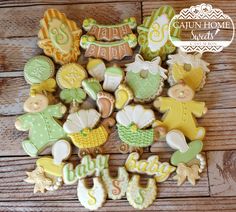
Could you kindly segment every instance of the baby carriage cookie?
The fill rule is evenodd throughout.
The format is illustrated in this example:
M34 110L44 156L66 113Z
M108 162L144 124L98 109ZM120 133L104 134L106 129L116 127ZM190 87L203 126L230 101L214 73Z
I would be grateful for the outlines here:
M99 127L95 128L99 121L101 116L100 112L99 114L95 109L91 109L87 110L79 110L78 112L70 114L67 118L66 122L64 123L63 127L65 131L71 139L74 145L79 148L79 155L82 156L86 154L90 154L92 153L96 154L100 152L101 152L101 150L100 146L104 144L107 141L110 130L109 128L113 126L115 124L115 120L111 118L103 120Z
M168 97L159 97L154 103L154 107L156 107L160 112L164 113L162 120L163 124L169 131L173 129L177 129L183 132L185 136L192 140L198 140L196 139L202 140L205 135L205 129L202 127L197 127L196 124L197 123L195 117L202 117L207 111L207 109L204 102L199 102L193 100L195 92L187 85L183 83L179 83L169 88L168 93Z
M178 54L170 55L168 57L167 64L169 65L168 82L169 82L171 86L177 83L181 80L182 80L188 85L195 91L199 91L204 86L206 79L206 74L211 71L206 67L210 64L201 59L202 54L187 54L179 50Z
M147 147L153 144L153 142L159 139L160 135L163 135L165 132L164 128L160 127L152 128L147 128L155 121L155 117L154 112L150 109L144 109L144 107L140 105L133 106L129 105L124 107L125 108L118 112L116 116L118 132L119 137L123 143L120 146L120 150L122 153L126 153L130 151L135 150L142 152L142 147Z
M63 129L59 123L54 119L54 117L59 119L63 117L63 116L66 111L66 107L60 103L55 105L48 105L48 98L41 94L36 94L36 95L28 98L24 104L24 109L27 113L18 117L15 123L16 128L21 131L29 131L28 140L23 141L22 144L23 148L27 154L33 157L37 156L37 155L47 147L52 144L59 139L64 138L66 135Z
M135 57L135 61L132 63L126 65L126 82L133 92L134 94L134 99L135 101L146 102L152 100L162 92L162 90L164 83L163 83L165 79L167 79L166 73L168 71L160 66L161 61L160 57L156 57L151 61L144 61L141 55L137 54Z

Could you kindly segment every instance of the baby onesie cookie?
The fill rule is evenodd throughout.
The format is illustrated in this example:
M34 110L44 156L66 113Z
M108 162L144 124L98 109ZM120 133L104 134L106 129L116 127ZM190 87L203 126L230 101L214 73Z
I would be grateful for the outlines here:
M120 199L125 196L129 180L129 176L127 172L124 167L119 167L118 170L118 176L115 178L111 177L109 171L109 169L104 169L102 173L102 179L106 189L109 198L114 199L112 200Z
M92 19L93 18L88 18L83 21L83 27L86 32L87 30L87 34L90 35L94 36L96 39L97 40L103 40L108 41L119 40L123 38L126 35L133 33L131 29L135 29L137 25L135 17L131 17L123 20L122 23L118 24L110 25L102 25L97 23L96 20Z
M120 84L115 92L115 105L116 109L121 109L130 103L130 102L133 98L133 93L131 89L127 86L125 84L121 84L121 86Z
M38 46L43 49L45 54L49 56L53 57L56 63L64 64L72 62L76 62L78 57L80 54L79 45L80 47L80 37L82 33L82 30L78 28L78 27L74 21L67 19L64 13L62 13L55 9L48 9L44 14L44 18L40 20L40 30L38 34L39 41L38 42Z
M87 51L85 51L85 57L91 57L104 59L108 61L115 60L120 60L127 56L132 56L133 54L132 48L135 48L137 44L137 39L135 35L136 34L131 34L124 36L122 40L110 42L95 41L95 37L86 35L81 36L80 46Z
M109 93L101 91L97 95L97 100L96 102L99 109L100 114L101 112L101 117L104 118L108 118L112 113L114 109L114 105L115 101L114 97Z
M156 57L151 61L144 61L141 55L137 54L135 57L135 61L132 63L126 65L126 82L128 85L132 90L134 94L134 100L137 101L144 102L152 100L161 93L164 83L163 83L165 79L167 79L166 73L168 71L160 66L161 61L160 57Z
M171 86L177 83L181 80L182 80L188 85L195 91L199 91L204 86L206 78L206 73L210 72L210 70L206 67L210 64L201 59L201 54L187 54L179 50L177 54L171 55L168 56L169 60L167 60L167 64L169 65L169 72L168 81Z
M99 59L95 59L89 58L89 61L87 65L87 69L90 75L95 78L100 82L104 80L104 76L106 68L105 63L104 64L103 60Z
M207 111L207 109L204 102L198 102L193 100L194 96L194 91L187 85L183 83L179 83L169 88L168 93L168 97L159 97L154 103L154 107L158 108L160 112L165 113L162 119L164 125L169 131L173 129L177 129L183 132L183 134L191 140L202 140L205 135L205 129L202 127L197 127L196 124L197 123L195 117L202 117Z
M125 167L128 172L145 174L149 175L154 176L154 179L158 182L162 182L168 179L169 175L174 171L175 171L175 167L171 166L170 164L166 162L162 163L159 161L159 157L157 155L153 155L151 156L146 160L138 160L140 156L139 155L137 152L132 152L128 157L125 163Z
M106 68L104 77L105 76L103 85L103 89L107 91L114 92L120 84L123 79L124 75L124 74L123 70L115 65L114 66Z
M144 20L142 25L138 26L138 42L141 47L140 50L141 55L142 55L145 60L151 60L157 56L160 56L164 61L166 56L167 55L175 51L176 48L172 43L169 38L169 24L175 13L174 9L170 6L163 6L158 9L153 11L150 17L146 17ZM172 27L174 26L170 26L170 36L174 38L171 39L179 39L180 35L180 30L177 28Z
M101 91L102 91L102 87L98 80L95 78L88 78L90 79L86 79L82 81L82 86L87 94L94 100L98 99L97 98L97 94Z
M29 135L28 140L23 141L22 144L23 148L28 155L35 157L48 146L52 144L59 139L65 137L65 133L63 129L60 125L54 118L54 117L59 119L63 117L63 116L66 111L66 107L60 103L55 105L48 105L48 99L44 96L40 94L36 94L35 96L28 98L24 104L24 109L27 113L18 117L15 123L16 128L21 131L29 131Z
M83 179L79 180L77 190L77 195L80 202L84 207L90 210L96 210L102 206L106 199L107 195L106 191L104 187L103 183L99 177L94 177L93 180L93 186L92 188L88 188L85 182L85 179Z
M133 175L128 185L127 192L126 197L127 195L127 200L129 201L130 205L137 209L142 209L146 208L151 205L154 201L157 195L157 188L155 180L150 178L149 177L148 182L146 187L141 186L139 183L140 180L140 176L138 175Z

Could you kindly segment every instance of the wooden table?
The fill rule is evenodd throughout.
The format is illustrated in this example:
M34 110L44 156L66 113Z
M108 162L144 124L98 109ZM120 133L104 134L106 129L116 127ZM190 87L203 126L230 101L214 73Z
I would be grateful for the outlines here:
M27 156L21 148L21 142L28 134L18 131L13 127L16 116L23 113L22 106L29 93L29 87L22 76L24 64L30 58L43 52L37 46L37 33L39 29L39 21L46 9L53 7L65 12L69 18L75 20L81 25L84 18L90 16L102 23L116 23L129 16L135 16L140 24L143 17L149 15L153 9L165 4L172 5L178 13L182 8L201 3L203 1L140 1L124 0L106 2L102 0L68 0L54 1L40 0L6 1L0 0L0 7L0 138L0 211L47 211L51 212L74 211L80 211L85 210L78 201L76 194L76 185L70 186L65 186L56 192L43 194L39 193L33 195L33 186L22 181L26 176L25 171L34 169L35 160ZM206 116L199 121L202 126L206 127L207 133L204 143L204 149L208 164L196 186L191 186L187 181L179 188L171 176L166 182L158 184L158 196L155 202L146 210L167 211L236 211L236 49L236 45L234 41L230 46L220 53L205 53L204 57L210 64L211 71L204 89L197 94L196 99L206 101L209 111ZM127 155L120 154L118 150L118 137L114 130L105 148L105 152L111 154L110 166L112 171L116 171L117 167L123 165ZM129 211L134 210L128 203L126 199L115 201L109 199L101 210L108 211ZM220 1L205 1L213 4L213 6L219 8L236 20L236 1ZM169 159L171 151L164 142L158 142L149 151L157 153L163 161ZM145 153L144 158L148 157L151 153ZM81 63L85 64L85 59L80 59ZM49 154L51 150L47 150L43 154ZM130 62L126 60L121 63Z

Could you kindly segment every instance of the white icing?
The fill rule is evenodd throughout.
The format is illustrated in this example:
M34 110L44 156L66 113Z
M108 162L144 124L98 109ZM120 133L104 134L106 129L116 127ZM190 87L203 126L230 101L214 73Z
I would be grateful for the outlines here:
M95 78L100 82L104 80L104 76L106 67L104 63L103 62L94 67L90 69L88 69L89 74Z
M54 164L59 165L60 165L63 160L69 157L69 156L71 152L71 146L69 142L65 140L60 140L56 142L52 147L52 152Z
M103 89L107 91L114 92L120 84L123 78L123 76L117 76L119 75L113 76L112 76L105 74L105 77L103 85Z

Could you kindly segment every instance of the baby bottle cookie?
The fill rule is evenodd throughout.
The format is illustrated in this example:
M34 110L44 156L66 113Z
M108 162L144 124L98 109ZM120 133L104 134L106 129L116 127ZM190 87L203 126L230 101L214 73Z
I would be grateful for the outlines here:
M80 47L80 37L82 33L82 30L78 28L78 27L74 21L67 19L64 13L62 13L55 9L48 9L44 14L44 18L40 22L40 30L38 34L39 41L38 42L38 46L43 49L45 54L49 56L53 57L56 63L64 64L72 62L76 62L78 57L80 54L79 45Z
M188 85L195 91L201 90L200 89L204 86L206 79L206 74L211 71L206 67L210 64L206 62L202 59L201 58L201 54L187 54L179 50L178 54L170 55L168 56L169 60L167 60L167 64L169 65L169 71L168 82L169 82L171 86L177 83L181 80L182 80Z
M89 61L87 65L87 69L90 75L95 78L100 82L104 80L104 78L106 67L104 62L102 61L104 60L99 59L95 59L89 58Z
M37 155L47 147L52 144L59 139L64 138L66 135L63 129L60 125L54 118L58 118L58 119L62 118L66 111L66 107L60 103L55 105L48 105L48 100L45 96L40 94L36 94L36 95L28 98L24 104L24 109L27 113L18 117L15 123L16 128L21 131L29 131L28 140L23 141L22 144L23 148L27 154L33 157L37 156Z
M207 109L204 102L198 102L193 100L195 92L187 85L183 83L179 83L169 88L168 93L168 97L159 97L154 103L154 107L158 108L160 112L165 113L162 119L164 125L169 131L173 129L177 129L183 132L183 134L191 140L198 140L196 139L202 140L205 135L205 129L202 127L197 127L196 124L197 123L195 117L202 117L207 111Z
M167 79L166 73L168 71L160 66L161 61L159 57L154 58L151 62L149 61L144 61L141 55L137 54L135 57L135 61L132 63L126 65L126 82L128 85L132 90L134 94L134 100L137 101L144 102L152 100L161 93L164 84L163 83L165 79Z

